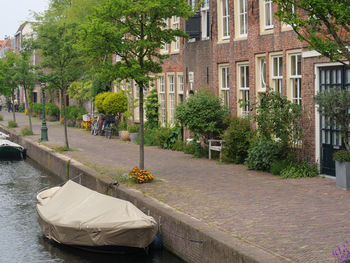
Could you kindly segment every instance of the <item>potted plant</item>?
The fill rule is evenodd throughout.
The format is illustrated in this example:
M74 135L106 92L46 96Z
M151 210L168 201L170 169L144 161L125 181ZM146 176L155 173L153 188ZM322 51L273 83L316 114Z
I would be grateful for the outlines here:
M128 141L130 139L128 130L127 129L127 123L125 119L124 121L120 123L118 127L119 131L119 135L120 139L124 141Z
M130 138L131 141L134 142L135 142L139 134L139 126L135 124L133 124L129 126L128 129L129 134Z
M315 103L319 105L319 111L325 118L328 122L329 125L336 125L339 127L345 147L345 150L339 151L333 155L333 159L336 163L336 183L337 187L347 190L350 190L350 156L349 135L350 115L349 111L350 107L350 91L344 89L338 88L332 88L332 89L320 92L314 97Z

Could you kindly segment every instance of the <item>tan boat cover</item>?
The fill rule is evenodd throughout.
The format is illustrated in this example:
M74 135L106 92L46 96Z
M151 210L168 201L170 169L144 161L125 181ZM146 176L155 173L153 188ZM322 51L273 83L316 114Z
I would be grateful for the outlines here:
M154 239L157 232L157 224L153 218L146 215L136 207L132 203L96 192L78 184L72 181L68 181L65 185L58 190L48 201L43 204L37 204L37 210L39 217L39 223L45 236L57 242L69 245L92 246L102 246L106 245L125 246L143 248L148 246Z

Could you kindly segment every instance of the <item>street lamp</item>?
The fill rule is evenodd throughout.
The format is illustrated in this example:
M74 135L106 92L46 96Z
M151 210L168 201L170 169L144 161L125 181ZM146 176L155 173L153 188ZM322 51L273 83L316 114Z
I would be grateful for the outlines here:
M41 136L41 142L48 141L48 135L47 131L48 129L46 125L45 107L45 91L46 83L41 83L40 85L42 93L42 119Z

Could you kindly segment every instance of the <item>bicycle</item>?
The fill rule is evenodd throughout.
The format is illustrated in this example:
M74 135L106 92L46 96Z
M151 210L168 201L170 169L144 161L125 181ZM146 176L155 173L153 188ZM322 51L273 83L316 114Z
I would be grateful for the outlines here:
M96 135L100 134L101 120L101 116L99 115L94 115L94 118L91 125L91 134L95 136L98 136Z
M103 123L102 129L104 132L107 139L111 139L112 133L112 129L114 125L115 127L115 116L107 116L109 115L105 116L105 119Z

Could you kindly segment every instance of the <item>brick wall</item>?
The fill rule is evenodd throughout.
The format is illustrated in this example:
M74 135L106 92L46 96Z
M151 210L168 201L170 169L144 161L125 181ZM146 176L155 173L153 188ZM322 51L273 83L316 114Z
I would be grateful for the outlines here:
M278 18L274 17L274 28L268 33L261 33L259 0L247 0L248 26L248 33L246 38L242 40L235 39L235 0L229 0L229 9L230 19L229 23L230 33L230 40L223 43L218 40L218 15L217 4L219 0L210 0L210 25L211 31L209 40L196 39L196 42L181 41L181 47L180 52L177 56L173 56L163 63L163 73L179 71L183 71L185 83L185 91L189 89L189 84L187 81L187 72L194 72L194 90L209 88L215 95L219 95L219 75L218 68L220 64L229 64L230 107L232 115L238 115L238 104L239 96L237 84L237 63L247 61L249 65L249 77L250 101L256 101L256 55L265 55L266 61L266 75L267 85L270 86L270 77L272 73L270 69L271 64L270 55L277 52L281 54L283 61L283 79L282 83L284 88L282 94L287 95L286 89L287 85L287 73L288 53L294 50L307 51L307 45L298 41L296 33L282 25L278 20ZM315 93L314 63L328 62L327 58L319 59L317 56L312 58L302 58L302 63L301 67L302 71L302 104L305 110L303 118L303 126L305 137L303 141L301 152L310 159L315 160L316 145L315 138L316 134L315 129L315 108L313 102L313 97ZM274 5L274 12L278 10Z

